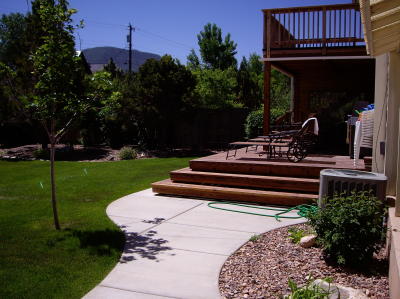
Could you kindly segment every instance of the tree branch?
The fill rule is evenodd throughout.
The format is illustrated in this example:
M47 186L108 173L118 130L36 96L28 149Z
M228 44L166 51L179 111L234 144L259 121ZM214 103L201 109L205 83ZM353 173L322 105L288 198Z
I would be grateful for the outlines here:
M55 136L55 137L57 144L59 140L65 135L69 128L71 126L77 115L77 113L74 113L74 114L71 118L65 125L62 129L58 131L58 132Z

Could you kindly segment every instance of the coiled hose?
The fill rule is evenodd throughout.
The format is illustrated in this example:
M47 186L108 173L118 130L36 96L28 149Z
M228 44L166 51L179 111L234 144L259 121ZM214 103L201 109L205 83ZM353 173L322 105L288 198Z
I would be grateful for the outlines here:
M222 210L239 213L275 218L278 222L281 219L298 219L304 217L306 217L309 212L314 212L319 208L315 205L304 204L289 208L279 208L256 206L242 203L232 202L223 202L216 201L208 203L208 206L211 208ZM227 205L236 206L254 209L275 211L278 213L272 214L265 214L253 212L232 209L216 206L219 205ZM290 212L297 210L297 216L283 216Z

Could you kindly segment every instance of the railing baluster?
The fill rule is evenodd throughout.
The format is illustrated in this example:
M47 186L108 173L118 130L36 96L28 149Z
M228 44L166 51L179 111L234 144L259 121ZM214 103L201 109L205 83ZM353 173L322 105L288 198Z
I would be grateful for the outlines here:
M359 17L359 33L358 38L361 38L362 36L362 27L361 20Z
M347 18L347 14L346 10L343 11L344 15L344 24L343 22L344 28L343 26L344 36L345 38L348 37L346 30L347 29L346 24ZM344 44L343 42L343 45L347 45L346 41Z
M303 39L306 39L306 22L305 13L303 10ZM304 43L302 46L305 48L305 47Z
M288 45L290 45L290 27L291 19L290 21L291 17L289 12L288 15L288 25L287 29L288 35L288 41L289 41Z
M311 39L310 38L310 11L307 11L307 18L308 22L307 27L308 28L307 33L307 40ZM309 48L309 44L307 44L308 46Z
M357 15L356 10L353 10L353 15L354 27L354 31L353 35L354 39L353 46L355 46L356 42L355 44L355 40L357 37L356 31L357 21Z
M342 35L342 10L339 10L339 31L338 42L338 46L340 46L341 45L340 40L340 39Z
M311 44L311 47L315 46L313 45L314 37L314 31L315 27L314 18L314 12L311 12L312 28L312 40L313 40Z
M297 37L298 35L297 39L299 40L301 39L300 34L300 16L301 16L299 12L297 15L298 24L297 29ZM300 44L295 45L298 47L300 47Z
M272 33L271 26L271 14L270 10L267 14L266 18L267 34L266 39L267 51L267 55L268 59L270 57L271 49L271 31Z
M320 33L320 12L317 12L317 36L318 42L316 46L319 47L321 46L320 42L319 42L321 37L319 36L321 36Z
M282 27L281 22L281 14L279 13L277 14L279 19L278 22L278 44L280 48L281 46L281 25Z
M285 33L286 23L286 13L283 13L283 29L282 27L283 31L283 37L282 35L283 39L283 43L285 46L286 48L286 37Z
M324 6L323 10L322 19L323 28L322 26L322 44L323 52L326 46L326 30L327 20L326 13L326 9Z
M295 14L293 11L292 15L293 19L292 26L292 35L294 41L296 39L295 34Z

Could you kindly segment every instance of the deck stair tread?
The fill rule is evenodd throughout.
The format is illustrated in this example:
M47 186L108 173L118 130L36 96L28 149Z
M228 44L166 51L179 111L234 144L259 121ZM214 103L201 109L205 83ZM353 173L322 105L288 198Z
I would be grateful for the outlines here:
M254 202L272 204L293 206L301 204L309 203L318 198L318 195L314 194L307 194L301 193L261 190L239 188L215 186L195 184L180 183L174 182L169 179L158 182L152 183L153 192L163 194L197 197L204 198L237 201Z
M319 183L319 179L313 178L284 177L278 176L253 175L249 174L222 173L220 172L204 172L191 170L190 168L183 168L183 169L172 171L170 173L171 180L175 182L206 184L212 184L228 186L248 187L267 189L274 189L309 192L318 192Z
M236 160L234 162L228 161L212 161L192 160L190 163L190 168L195 171L201 171L218 172L229 173L262 175L277 176L302 177L309 178L318 178L321 170L328 168L339 168L332 164L285 163L279 162L271 162L268 164L255 164L254 161Z
M182 196L219 200L253 202L292 206L309 202L317 199L318 195L320 171L327 168L339 168L359 170L365 170L364 160L355 161L345 156L323 155L310 155L298 163L289 162L285 157L270 159L263 155L263 151L246 150L246 148L237 149L235 158L226 158L227 152L220 152L212 155L191 160L188 168L172 171L169 179L151 184L155 193Z

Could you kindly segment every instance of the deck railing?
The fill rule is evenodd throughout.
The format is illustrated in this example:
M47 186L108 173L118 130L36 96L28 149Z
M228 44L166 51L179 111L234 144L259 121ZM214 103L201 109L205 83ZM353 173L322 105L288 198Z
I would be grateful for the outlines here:
M343 47L351 47L365 45L363 35L362 26L359 8L358 4L345 4L341 5L312 6L263 10L264 14L264 49L269 57L270 49L289 49Z

